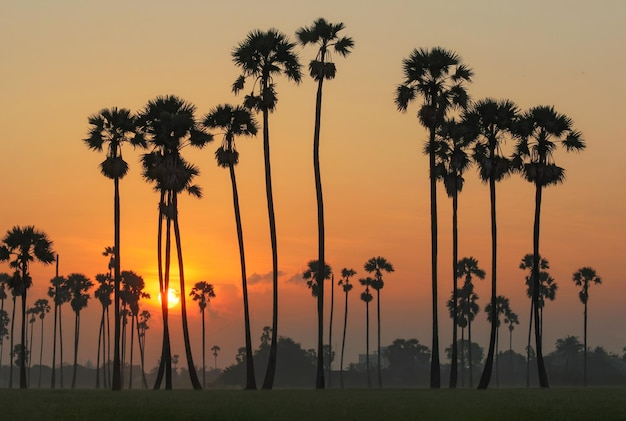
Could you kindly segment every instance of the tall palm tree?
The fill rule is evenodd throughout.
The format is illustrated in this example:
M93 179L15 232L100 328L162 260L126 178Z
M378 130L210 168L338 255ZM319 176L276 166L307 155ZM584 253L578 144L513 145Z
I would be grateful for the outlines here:
M39 371L38 387L41 388L42 370L43 343L44 339L44 319L46 315L50 312L51 308L48 299L38 299L34 304L34 314L38 316L41 321L41 327L40 348Z
M134 335L135 327L139 322L140 307L139 303L141 299L149 299L151 294L144 292L145 282L141 276L132 271L122 271L122 290L119 292L123 302L127 304L128 308L127 310L130 317L131 329L130 355L129 366L129 384L128 388L131 389L133 381L133 361Z
M12 302L12 314L11 318L10 339L10 346L9 353L10 357L9 368L9 383L8 387L11 388L13 387L13 365L15 354L15 345L14 347L15 333L14 334L17 305L17 298L23 294L19 288L12 288L13 281L13 277L11 277L7 286L11 290Z
M440 374L437 307L437 207L436 184L437 180L436 165L436 131L443 123L449 111L456 108L464 109L469 101L465 83L470 82L473 74L472 70L461 62L461 58L454 52L439 47L435 47L430 50L416 49L411 52L408 58L403 60L403 68L404 80L397 88L395 102L400 111L406 111L409 103L419 96L423 98L418 114L419 121L429 132L429 138L425 149L429 156L430 190L432 290L433 323L430 385L434 388L440 388Z
M361 300L365 302L366 306L366 359L367 381L368 388L371 388L372 384L371 383L370 367L369 354L369 303L372 301L373 297L369 291L370 286L374 280L370 276L365 278L359 279L361 285L365 286L365 291L361 295Z
M246 267L242 224L240 211L238 191L234 167L239 161L239 153L236 148L235 136L255 136L258 130L256 121L248 109L243 106L219 105L213 109L205 116L202 124L208 129L223 129L223 144L217 149L215 156L219 167L228 167L230 173L235 219L238 239L244 308L244 320L246 359L246 390L256 390L256 383L252 348Z
M115 252L114 283L114 320L116 321L114 335L114 358L112 390L121 390L121 372L119 344L120 329L119 324L119 296L121 276L120 255L121 242L120 237L120 205L119 182L128 172L128 164L122 159L122 145L129 142L134 146L147 147L143 137L135 135L135 118L128 109L114 107L109 109L102 109L99 113L89 116L90 129L87 138L83 139L89 149L101 152L105 144L107 145L107 157L100 165L101 172L106 177L114 181L114 248Z
M157 257L163 320L163 344L161 361L154 388L159 388L165 371L165 388L171 390L171 354L169 332L167 300L171 253L171 236L173 228L178 261L181 303L181 316L186 357L191 382L194 389L202 389L199 381L192 357L187 318L184 269L178 210L178 195L185 191L194 196L201 197L201 189L192 183L199 170L181 156L181 149L186 146L202 148L214 138L194 120L195 106L175 96L160 96L149 102L138 116L137 120L139 133L147 142L152 151L142 157L144 178L155 185L155 189L160 193L157 244ZM164 218L166 222L165 237L165 261L163 265L163 222Z
M301 77L301 67L296 54L293 50L295 46L284 34L275 29L271 29L265 32L258 30L254 30L247 35L246 39L239 43L232 53L233 62L242 69L242 73L232 86L233 93L237 94L244 88L246 79L252 79L252 88L250 94L246 95L244 103L247 108L262 113L263 125L263 141L266 193L271 244L272 250L273 297L272 336L268 365L263 384L263 389L272 389L276 368L278 324L278 257L270 161L269 113L274 111L278 99L275 87L275 78L283 74L289 79L299 84Z
M205 281L196 282L189 295L192 299L198 303L198 304L202 319L202 358L203 380L203 387L206 387L206 383L205 342L205 310L208 304L211 300L211 298L215 298L215 294L213 285Z
M587 315L589 292L589 287L594 284L601 284L602 280L597 275L595 269L588 267L583 267L574 273L572 279L576 286L580 287L579 297L584 306L584 345L583 349L584 365L584 386L587 386L588 381L587 372Z
M499 351L499 330L501 323L501 315L505 318L511 312L509 299L505 296L499 295L496 299L496 306L495 311L493 311L491 302L486 305L485 312L487 315L487 319L490 324L494 324L496 327L495 354L496 376L496 385L499 386L499 359L498 355Z
M510 159L505 156L502 150L507 138L511 136L512 129L518 117L518 110L515 104L508 100L498 100L487 98L476 101L462 116L462 120L469 133L476 141L474 149L473 158L478 167L479 178L489 185L490 203L491 233L491 304L490 309L495 310L497 295L497 254L496 183L501 181L511 173ZM485 364L478 387L483 389L488 387L491 377L496 337L496 326L491 324L489 347ZM495 319L495 314L491 314L492 319Z
M471 164L467 151L473 142L472 136L468 136L468 131L465 124L457 123L453 118L445 122L440 129L439 133L441 140L437 148L437 173L443 180L447 195L452 199L452 227L453 241L452 264L453 302L457 302L458 292L456 270L458 259L458 197L463 188L464 182L463 174ZM457 318L457 314L455 310L452 314L453 324L453 333L450 377L449 388L456 388L457 382Z
M111 277L107 274L97 274L95 278L99 285L94 293L94 297L99 301L102 306L102 308L98 338L98 340L96 374L96 388L100 388L100 355L102 355L103 379L104 387L107 388L107 377L106 360L107 338L105 328L107 319L108 309L112 302L111 297L114 288Z
M479 310L478 304L476 302L479 297L474 291L473 278L485 279L485 271L478 267L478 261L472 257L466 257L459 260L457 267L457 276L464 279L464 284L460 292L459 303L463 316L467 320L469 348L468 347L469 369L469 386L473 387L472 343L471 334L471 323L475 318Z
M214 357L214 369L217 370L217 357L220 350L221 350L219 346L218 345L214 345L211 349L212 353Z
M317 88L313 144L313 162L317 204L318 230L318 260L321 266L325 266L325 233L323 200L319 153L321 122L322 96L323 81L334 79L336 72L336 67L331 58L331 50L344 57L349 55L354 45L352 38L339 36L339 32L346 28L342 22L335 24L327 22L324 18L319 18L309 27L303 27L297 30L296 35L300 44L304 46L311 44L315 45L318 49L315 59L311 60L309 64L310 75L318 84ZM318 296L318 325L323 327L324 278L316 280L320 290ZM324 388L324 371L318 366L316 381L316 388Z
M323 292L323 280L321 283L319 279L327 280L332 278L332 270L330 266L326 264L324 266L324 271L320 270L321 266L318 260L310 260L307 265L307 269L303 274L303 279L307 280L307 285L311 290L313 297L317 297L319 302L319 297ZM323 318L318 314L318 339L317 360L316 383L316 388L324 388L324 356L323 333ZM318 313L323 310L318 305L317 309Z
M341 389L344 385L343 380L343 366L345 346L348 312L348 294L353 287L349 279L357 273L353 269L343 268L341 272L341 278L337 285L342 286L345 296L344 325L343 330L342 343L340 363L340 379Z
M76 385L77 371L77 360L79 340L80 324L80 312L87 307L90 296L88 292L93 285L93 282L83 274L73 273L67 276L68 291L69 291L71 298L70 303L75 315L74 355L73 368L73 372L71 388L74 389Z
M384 287L383 272L390 273L394 271L392 264L383 257L377 256L369 259L364 266L365 271L369 273L374 273L374 278L371 284L372 288L376 290L377 294L377 361L378 383L378 387L382 389L381 360L380 333L381 332L380 313L380 290Z
M57 332L57 320L58 322L60 361L60 385L63 389L63 346L62 323L62 305L70 301L71 297L67 286L67 282L66 278L58 275L58 254L57 257L57 275L49 281L51 285L48 289L48 296L54 301L54 317L53 340L53 346L51 376L51 387L53 390L56 386L56 354Z
M535 211L533 231L533 268L532 275L534 288L533 299L535 303L534 315L535 319L535 329L536 351L540 386L545 388L550 387L543 358L541 339L539 331L538 306L540 277L539 264L539 245L541 205L543 189L548 186L561 184L565 178L565 170L557 165L554 160L554 153L559 142L568 151L582 151L585 147L585 143L580 132L576 131L572 128L572 121L566 116L556 112L552 106L537 106L524 113L520 118L516 133L520 140L517 145L514 163L526 180L535 185Z
M36 260L46 265L51 263L55 260L52 248L52 243L44 232L38 230L33 226L25 226L23 227L15 226L7 232L0 246L0 261L10 261L10 265L15 271L9 285L10 288L21 292L22 310L22 319L21 344L26 344L26 312L27 292L32 284L32 280L29 270L31 262ZM27 388L27 383L25 358L20 358L20 388Z

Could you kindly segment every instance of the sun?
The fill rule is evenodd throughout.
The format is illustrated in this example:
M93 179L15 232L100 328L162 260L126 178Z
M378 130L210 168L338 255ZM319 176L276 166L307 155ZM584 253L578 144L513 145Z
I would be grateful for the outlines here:
M173 288L169 288L168 291L168 308L172 308L179 304L180 299L180 296L177 290ZM161 294L159 292L158 298L160 304L161 302Z

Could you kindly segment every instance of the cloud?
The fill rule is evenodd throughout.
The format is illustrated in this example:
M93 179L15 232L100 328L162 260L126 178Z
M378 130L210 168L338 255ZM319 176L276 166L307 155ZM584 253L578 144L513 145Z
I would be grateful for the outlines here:
M256 284L267 283L272 282L273 271L270 271L264 274L260 274L254 273L247 278L247 282L252 285ZM283 272L279 270L278 272L278 276L280 277L284 275L284 272Z
M304 278L303 278L301 273L295 273L290 277L286 279L287 284L288 283L299 284L303 284L304 282Z

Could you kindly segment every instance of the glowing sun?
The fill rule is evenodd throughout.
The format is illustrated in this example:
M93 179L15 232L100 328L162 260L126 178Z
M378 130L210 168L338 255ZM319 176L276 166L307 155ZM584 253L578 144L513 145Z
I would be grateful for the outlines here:
M178 292L178 291L173 288L169 288L168 291L168 300L167 304L168 308L172 308L176 306L179 302L180 300L180 296ZM161 294L159 294L158 297L159 303L161 303Z

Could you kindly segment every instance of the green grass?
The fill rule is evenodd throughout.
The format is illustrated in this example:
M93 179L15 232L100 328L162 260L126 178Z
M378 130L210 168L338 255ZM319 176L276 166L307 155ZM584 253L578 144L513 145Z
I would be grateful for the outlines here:
M194 392L190 390L160 391L124 391L120 392L77 390L0 390L0 419L7 420L186 420L399 420L537 420L626 420L626 388L563 388L543 390L537 389L443 390L415 389L389 390L289 390L261 391L215 390Z

